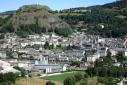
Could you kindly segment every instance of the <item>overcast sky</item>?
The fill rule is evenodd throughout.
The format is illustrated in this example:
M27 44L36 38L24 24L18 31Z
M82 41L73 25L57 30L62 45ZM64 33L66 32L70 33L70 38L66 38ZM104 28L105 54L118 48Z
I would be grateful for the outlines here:
M0 12L8 11L11 10L15 10L24 5L34 4L38 4L37 3L41 5L46 5L50 7L51 9L56 10L64 9L78 7L84 7L96 5L101 5L107 3L109 3L117 0L1 0L0 3Z

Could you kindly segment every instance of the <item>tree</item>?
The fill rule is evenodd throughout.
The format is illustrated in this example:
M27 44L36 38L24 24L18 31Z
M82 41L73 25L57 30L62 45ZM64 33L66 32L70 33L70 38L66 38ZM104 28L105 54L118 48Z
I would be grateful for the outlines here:
M125 60L124 56L122 52L119 53L115 56L118 62L123 62Z
M87 80L85 79L81 81L80 84L81 85L88 85L87 82Z
M13 73L9 72L11 73L6 73L4 74L0 73L0 85L11 85L10 83L15 83L16 79L20 76L16 73ZM6 82L6 83L5 84L5 82ZM2 83L3 84L1 84L1 83Z
M21 68L16 66L17 67L13 67L16 69L20 71L21 73L21 77L25 77L25 76L27 73L25 69Z
M64 80L64 85L75 85L75 78L73 77L69 77Z
M9 82L4 82L0 83L0 85L11 85L11 82L7 81Z
M49 48L49 43L47 41L44 45L44 48L47 49Z
M49 49L53 49L54 47L53 43L52 45L49 46Z
M0 39L4 39L4 34L0 34Z
M7 23L9 24L5 24L0 31L3 33L11 32L9 33L11 33L15 31L14 27L13 27L12 23Z
M84 75L84 78L88 78L89 76L86 72Z
M104 78L105 77L99 77L98 80L98 82L103 83L105 85L117 85L117 80L115 80L112 78L108 77Z
M55 85L55 83L53 82L50 81L46 82L46 85Z
M7 49L6 52L7 57L10 58L14 58L12 54L13 52L11 50Z
M56 28L55 31L55 33L61 36L68 37L71 33L72 35L72 31L73 32L71 28Z
M74 75L76 82L79 82L83 77L84 76L80 73L78 73Z

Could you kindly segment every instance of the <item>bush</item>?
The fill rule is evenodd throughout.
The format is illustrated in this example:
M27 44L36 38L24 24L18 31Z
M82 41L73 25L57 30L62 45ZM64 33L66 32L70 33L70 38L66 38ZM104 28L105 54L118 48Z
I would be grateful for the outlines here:
M49 81L45 84L48 85L55 85L55 83L50 81Z
M76 82L79 82L83 77L83 75L79 73L74 75Z
M12 72L3 74L1 72L0 77L0 83L4 84L2 85L7 85L7 81L9 85L10 81L11 83L15 83L15 82L19 75L14 73L10 73ZM5 84L5 82L6 82L6 83Z
M117 81L115 79L111 78L108 77L108 78L103 77L99 77L98 80L98 82L103 83L105 85L117 85Z
M73 77L69 77L64 80L64 85L75 85L75 78Z
M13 67L16 69L20 71L21 73L21 77L25 77L25 76L27 73L25 69L21 68L16 66L17 67Z
M0 83L0 85L11 85L11 82L9 80L8 82L4 82Z
M72 31L73 32L71 28L56 28L55 31L55 33L61 36L68 37L71 33L72 35Z
M87 85L87 81L85 80L83 81L82 82L81 80L80 85Z
M88 78L89 76L86 72L84 75L84 78Z
M4 39L4 34L0 34L0 39Z

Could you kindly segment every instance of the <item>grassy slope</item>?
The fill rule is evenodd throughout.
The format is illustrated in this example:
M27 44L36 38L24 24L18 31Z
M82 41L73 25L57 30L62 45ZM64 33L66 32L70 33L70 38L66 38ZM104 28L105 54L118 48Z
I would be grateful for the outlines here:
M41 79L36 76L32 77L33 78L28 78L27 80L24 78L22 78L16 81L16 84L13 85L45 85L48 80L55 82L56 85L63 85L63 83L61 82L63 82L65 78L72 76L74 76L74 74L79 73L79 72L73 72L71 73L66 73L58 75L43 77L45 78ZM87 77L88 85L104 85L102 84L97 82L97 77L91 77L93 78L88 78ZM80 85L80 82L79 82L75 85ZM83 71L80 72L81 73L82 72L83 74Z
M15 82L17 83L13 85L45 85L47 81L45 80L34 77L35 78L30 78L26 80L27 79L20 79ZM56 85L64 85L60 82L55 82Z
M67 77L74 76L74 74L79 73L77 72L73 72L69 73L66 73L58 75L50 76L45 77L42 79L51 80L63 82Z
M44 77L43 79L54 81L57 81L62 82L66 79L65 78L72 76L75 76L73 75L80 72L73 72L71 73L66 73L58 75L50 76ZM91 77L93 78L88 78L87 81L88 81L88 85L104 85L102 84L97 82L97 77ZM79 82L75 85L80 85L80 82ZM81 71L80 74L82 72L83 73L85 72Z

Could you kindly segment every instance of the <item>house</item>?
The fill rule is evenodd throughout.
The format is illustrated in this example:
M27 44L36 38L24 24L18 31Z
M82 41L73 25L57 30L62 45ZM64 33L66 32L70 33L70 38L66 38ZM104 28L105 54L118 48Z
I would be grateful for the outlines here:
M30 60L32 61L28 60L23 60L21 61L21 60L16 63L18 67L24 68L25 70L30 71L31 71L32 66L34 66L34 61Z
M5 52L0 52L0 56L1 60L2 58L6 58L7 57Z
M101 57L103 57L107 55L107 50L109 49L105 47L101 47L100 49L99 47L99 52Z
M21 47L25 47L30 44L27 42L21 42Z
M14 52L13 51L12 55L14 58L18 58L18 53Z
M124 61L122 64L123 67L127 68L127 61Z
M124 55L127 56L127 49L124 50Z
M121 65L121 63L117 62L119 63L114 63L113 66L115 66L120 67Z
M69 61L69 58L64 54L60 54L59 56L58 54L57 60L62 61L60 62L65 61Z
M90 62L94 63L96 60L100 58L100 54L98 53L93 54L95 55L91 55L87 56L87 62L91 63Z
M83 43L83 45L86 49L90 49L94 47L94 45L90 43Z
M0 66L10 66L10 64L4 61L0 60Z
M40 36L36 34L37 35L29 35L28 38L30 39L39 38Z
M111 54L111 56L114 56L118 54L118 52L114 49L109 49L109 50Z
M118 48L116 49L118 53L123 53L123 54L126 58L127 54L127 49L125 48Z
M68 66L66 63L65 65L61 65L62 69L62 71L66 71L67 70L67 66Z
M105 43L105 39L103 38L99 38L98 41L98 43Z

